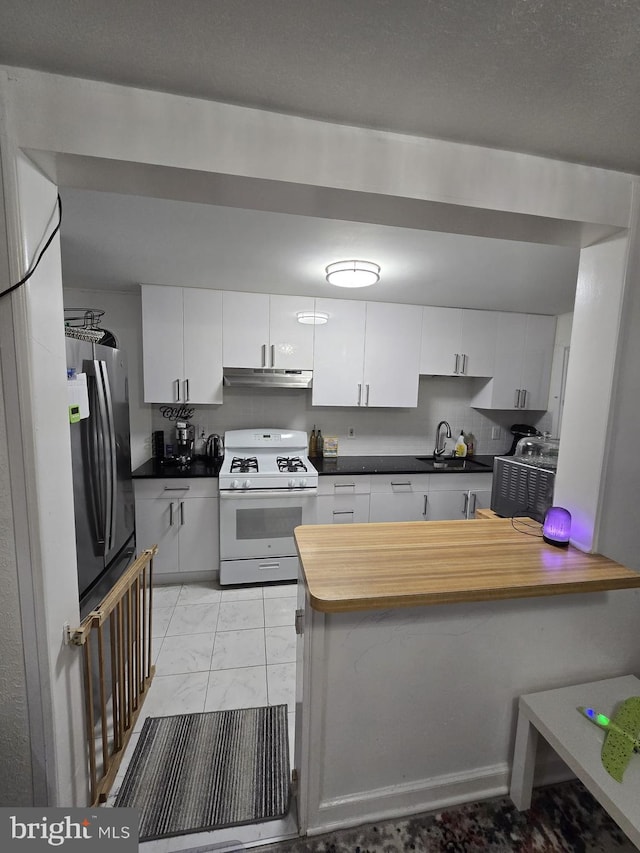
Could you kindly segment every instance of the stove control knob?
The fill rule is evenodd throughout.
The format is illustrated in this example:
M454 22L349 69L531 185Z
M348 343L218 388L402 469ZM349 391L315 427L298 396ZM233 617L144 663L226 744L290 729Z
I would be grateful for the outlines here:
M243 488L248 489L251 485L251 481L250 479L246 479L243 484Z
M299 487L303 488L307 486L307 480L304 478L302 478L299 482Z
M231 484L231 488L233 489L236 489L240 487L240 484L238 480L236 479L234 479Z
M292 478L288 480L288 486L289 488L293 488L296 486L296 482L295 479Z

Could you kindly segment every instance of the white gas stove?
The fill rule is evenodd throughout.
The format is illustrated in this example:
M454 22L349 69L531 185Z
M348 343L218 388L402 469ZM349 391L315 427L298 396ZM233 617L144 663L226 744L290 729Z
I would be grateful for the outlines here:
M302 431L268 430L254 430L246 429L225 432L225 457L219 473L219 489L224 490L309 489L317 489L318 474L307 456L307 434Z
M298 561L293 532L298 525L315 523L317 515L316 504L318 474L307 456L307 433L300 431L254 429L225 432L225 456L219 475L220 509L220 584L242 584L297 579Z

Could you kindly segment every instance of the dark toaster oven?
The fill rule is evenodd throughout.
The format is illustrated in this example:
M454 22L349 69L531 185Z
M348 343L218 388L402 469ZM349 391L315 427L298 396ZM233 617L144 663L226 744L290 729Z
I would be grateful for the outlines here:
M547 509L552 506L555 481L555 469L525 462L513 457L495 457L492 485L491 508L497 515L504 517L530 517L542 523Z

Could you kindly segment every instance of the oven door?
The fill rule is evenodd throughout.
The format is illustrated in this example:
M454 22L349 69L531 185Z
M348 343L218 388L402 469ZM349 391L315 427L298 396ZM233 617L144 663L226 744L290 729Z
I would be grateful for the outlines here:
M220 491L220 559L225 560L294 556L298 555L292 533L298 525L316 523L317 490L313 488L304 490L282 490Z

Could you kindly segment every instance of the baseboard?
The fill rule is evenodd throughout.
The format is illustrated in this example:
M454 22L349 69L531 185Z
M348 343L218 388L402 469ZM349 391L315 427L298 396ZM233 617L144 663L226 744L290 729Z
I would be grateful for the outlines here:
M419 780L406 784L386 787L323 801L320 806L315 824L308 827L307 834L311 836L372 822L397 818L433 811L499 796L508 796L511 772L510 764L501 763L467 772L456 774L445 774L434 778ZM549 756L537 767L534 784L538 786L566 781L575 777L568 767L555 754Z

